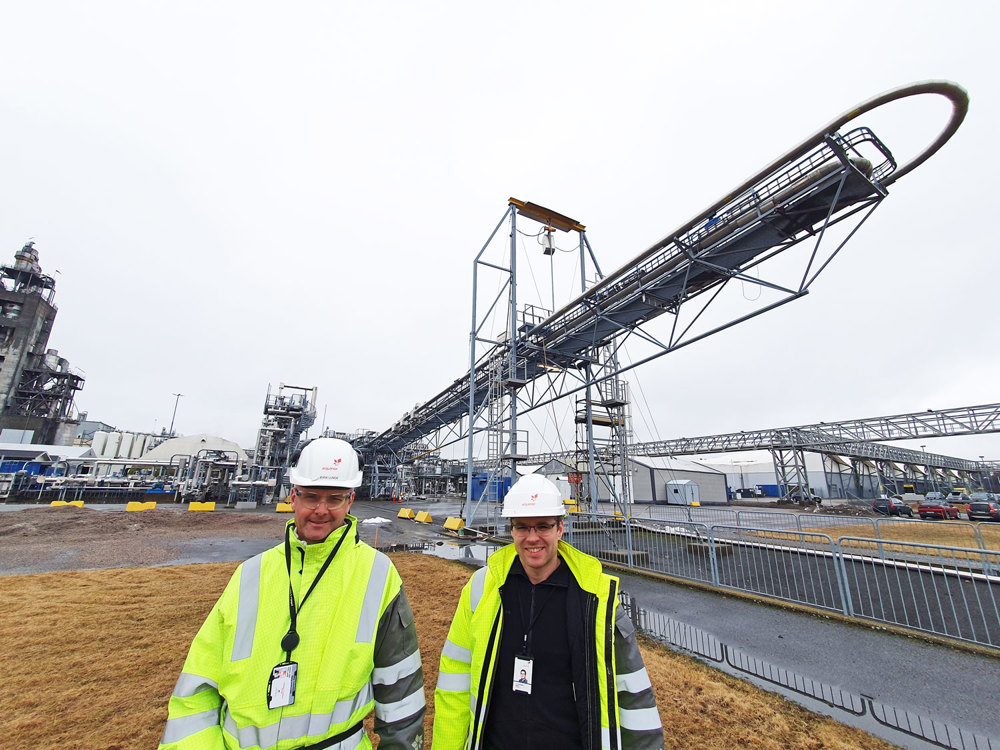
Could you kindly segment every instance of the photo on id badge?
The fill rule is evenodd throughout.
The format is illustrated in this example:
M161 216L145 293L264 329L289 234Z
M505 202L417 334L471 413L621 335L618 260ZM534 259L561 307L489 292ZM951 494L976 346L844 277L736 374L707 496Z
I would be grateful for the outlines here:
M295 699L296 663L284 663L273 668L268 690L268 708L272 709L293 705Z
M531 693L532 670L532 659L515 658L514 663L513 686L513 691L518 692Z

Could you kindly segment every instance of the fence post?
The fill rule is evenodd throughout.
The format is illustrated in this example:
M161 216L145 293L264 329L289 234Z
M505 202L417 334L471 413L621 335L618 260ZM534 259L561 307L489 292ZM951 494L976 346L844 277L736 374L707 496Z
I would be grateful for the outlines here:
M838 539L832 544L833 550L836 575L841 596L843 614L850 617L854 617L853 603L847 578L846 564L843 558L843 552L841 546L841 539Z
M981 529L981 525L970 521L970 525L973 525L975 535L978 543L981 550L985 551L986 549L985 542L982 536Z
M720 579L717 562L715 541L714 534L714 527L706 526L706 538L708 542L710 567L711 573L712 585L716 586L720 586Z

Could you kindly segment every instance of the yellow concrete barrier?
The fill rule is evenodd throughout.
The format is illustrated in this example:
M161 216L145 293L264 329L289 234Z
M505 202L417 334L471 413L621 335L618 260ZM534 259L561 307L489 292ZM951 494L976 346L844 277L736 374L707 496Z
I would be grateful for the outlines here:
M141 511L146 510L145 503L137 501L131 501L127 503L126 512L137 512Z
M282 513L283 512L293 512L293 508L291 503L285 502L280 502L276 504L276 512Z
M414 519L414 511L409 508L401 508L397 515L398 518L410 519Z
M464 522L461 518L455 517L448 517L444 524L444 529L452 531L457 531L461 530L464 526Z
M143 507L143 510L151 510L157 507L157 501L148 501L142 503Z
M63 500L55 500L50 502L50 507L57 507L64 506L68 505L68 502Z
M215 511L215 501L207 501L203 502L193 501L189 503L188 511Z
M433 523L432 518L427 511L420 511L416 516L415 521L423 523Z
M82 500L75 500L73 501L67 501L67 505L76 506L74 507L83 508L84 506L84 501Z

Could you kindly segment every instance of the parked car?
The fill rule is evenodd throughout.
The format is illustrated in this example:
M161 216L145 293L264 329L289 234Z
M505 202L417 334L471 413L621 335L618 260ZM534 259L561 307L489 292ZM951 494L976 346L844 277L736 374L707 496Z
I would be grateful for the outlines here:
M976 520L978 519L1000 521L1000 504L992 493L986 492L975 492L970 497L970 501L967 509L967 513L969 520Z
M917 507L917 512L922 519L933 518L937 518L943 520L952 519L956 519L960 516L958 509L945 500L931 500L928 495Z
M889 516L902 516L913 517L913 510L899 497L894 496L892 497L884 497L876 499L871 506L874 512Z
M822 499L815 495L810 495L803 491L796 490L790 493L788 497L792 502L801 503L812 502L821 505Z
M927 501L933 501L938 502L945 501L946 499L945 495L938 491L930 491L932 492L927 492L924 499Z
M946 501L954 505L965 505L970 501L970 497L964 490L958 489L954 489L947 495Z

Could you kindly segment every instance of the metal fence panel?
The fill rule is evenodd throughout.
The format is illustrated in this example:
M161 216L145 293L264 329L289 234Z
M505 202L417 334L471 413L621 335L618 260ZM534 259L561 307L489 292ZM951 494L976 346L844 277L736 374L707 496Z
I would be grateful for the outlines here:
M865 694L849 691L794 672L769 662L721 641L714 635L697 627L673 619L661 613L648 611L637 606L637 601L626 592L622 592L619 599L638 630L687 653L695 655L732 675L768 684L781 693L815 700L844 713L841 717L834 711L828 712L836 718L866 729L864 717L868 717L882 726L900 733L894 740L918 739L938 747L959 750L990 750L996 746L991 739L929 717L923 712L909 711L879 702Z
M1000 646L1000 554L976 549L912 543L845 538L838 541L837 548L842 574L851 602L851 615L990 646Z
M719 585L780 599L845 613L846 607L835 561L833 540L827 535L798 532L794 530L715 526L708 530L714 547L719 575Z
M714 578L706 525L677 520L632 519L628 530L624 519L598 514L573 514L566 532L566 539L575 547L603 561L627 565L636 569L659 573L713 584ZM632 542L631 561L629 561L627 532Z

